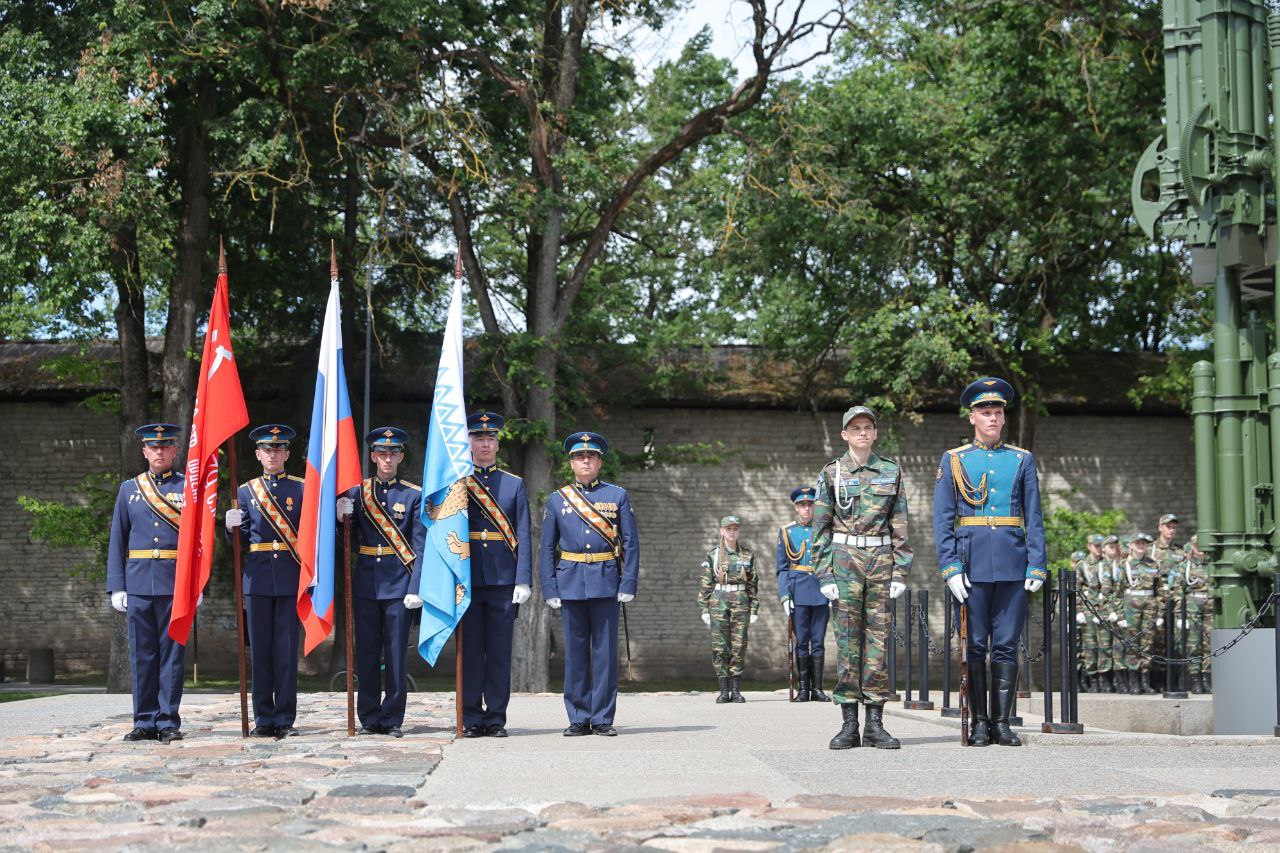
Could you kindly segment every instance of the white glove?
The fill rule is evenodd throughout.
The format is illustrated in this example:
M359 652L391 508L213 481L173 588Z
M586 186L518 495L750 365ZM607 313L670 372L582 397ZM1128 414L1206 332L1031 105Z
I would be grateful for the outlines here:
M889 594L891 599L897 599L906 589L905 584L897 581L891 581L889 589Z
M794 602L790 599L785 599L782 603L785 615L790 618L793 613L794 609Z
M1100 625L1100 621L1098 617L1094 616L1091 621L1095 624Z
M198 594L198 598L196 603L196 607L199 608L203 602L204 596L203 590Z
M127 611L127 592L123 591L119 591L111 594L110 601L113 608L121 613Z
M554 610L558 610L561 608L562 602L560 598L556 597L557 598L552 598L546 599L546 604Z
M1162 627L1164 623L1164 619L1161 617L1156 619L1156 627Z
M1076 623L1082 625L1086 623L1086 615L1082 612L1078 612L1076 615Z
M1039 591L1043 584L1042 580L1034 578L1027 578L1024 583L1025 590L1033 593Z
M340 522L353 513L354 504L350 498L344 496L337 499L335 504L336 510L336 517Z
M421 608L423 605L423 599L417 595L410 593L405 596L403 600L404 607L408 610L415 610Z
M1178 630L1179 629L1183 628L1183 622L1181 619L1177 619L1176 621L1175 619L1175 626Z
M957 573L948 578L946 583L949 590L958 602L964 603L969 595L968 589L971 585L966 574L961 573Z
M1128 621L1124 619L1120 619L1116 624L1118 628L1127 629L1129 626Z
M711 619L709 613L702 613L701 618L705 626L710 627Z
M513 589L512 603L518 605L525 603L531 597L531 587L527 584L517 584Z
M758 614L750 614L749 624L755 624L759 617Z
M1119 619L1119 615L1113 611L1108 613L1108 617L1109 621L1113 623L1117 623Z
M617 597L619 602L624 604L630 602L635 599L635 594L631 593L626 593L620 592Z
M229 509L225 516L225 526L228 531L232 531L240 526L243 521L244 511L239 509Z
M830 601L836 601L839 597L839 588L834 582L820 587L821 594Z

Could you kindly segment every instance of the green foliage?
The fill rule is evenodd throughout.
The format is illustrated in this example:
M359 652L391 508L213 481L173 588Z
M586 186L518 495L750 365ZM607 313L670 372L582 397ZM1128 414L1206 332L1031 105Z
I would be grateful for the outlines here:
M18 496L18 506L34 516L31 534L33 539L57 548L89 549L91 556L73 567L71 574L97 580L105 577L112 514L116 497L115 478L112 474L94 474L83 479L79 487L85 501L76 503L65 503L24 496Z
M1062 508L1056 508L1043 515L1049 568L1053 574L1071 567L1071 553L1086 550L1087 536L1095 533L1106 535L1115 534L1128 519L1122 510L1107 510L1101 513L1093 513Z

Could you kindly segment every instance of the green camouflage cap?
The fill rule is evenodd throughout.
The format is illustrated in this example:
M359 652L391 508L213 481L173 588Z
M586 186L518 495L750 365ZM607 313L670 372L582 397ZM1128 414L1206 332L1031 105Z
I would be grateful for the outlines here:
M1071 559L1073 562L1077 562L1086 558L1086 553L1082 551L1076 551L1071 554Z
M856 405L847 410L844 414L842 421L842 429L847 426L852 419L859 416L864 416L870 418L874 426L878 424L875 413L870 408L860 405Z
M1113 534L1105 537L1103 544L1117 544L1121 541L1118 535Z
M720 522L720 527L726 527L732 525L741 526L740 518L736 515L725 515Z
M1095 534L1090 535L1088 538L1088 544L1101 546L1101 545L1105 544L1106 538L1101 534Z
M1131 538L1130 542L1142 541L1151 542L1155 540L1148 534L1140 531L1135 533Z
M1180 519L1176 514L1170 513L1166 513L1161 516L1158 523L1161 525L1172 522L1173 523L1180 523Z

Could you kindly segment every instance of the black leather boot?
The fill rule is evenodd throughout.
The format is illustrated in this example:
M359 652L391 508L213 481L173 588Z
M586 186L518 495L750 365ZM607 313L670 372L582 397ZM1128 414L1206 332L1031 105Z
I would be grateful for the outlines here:
M973 746L988 746L990 742L990 723L987 700L988 696L987 685L987 677L985 661L971 661L969 665L967 687L969 710L971 719L970 723L969 744Z
M734 675L730 677L730 684L731 690L730 701L733 703L745 703L745 699L740 692L740 675Z
M996 698L993 710L993 731L995 743L1004 746L1021 746L1022 742L1009 726L1009 718L1015 697L1018 668L1016 664L998 663L992 661L991 666L991 675L993 686L993 694Z
M817 702L829 702L831 697L823 691L824 665L825 661L823 656L819 655L815 655L810 658L811 664L812 686L810 700Z
M1126 679L1127 685L1126 692L1130 695L1137 695L1141 693L1140 676L1138 670L1130 669L1126 671Z
M799 686L794 701L799 702L809 702L811 697L811 673L812 657L797 657L797 666L799 681Z
M1203 673L1202 680L1205 687L1205 693L1213 693L1212 680L1212 676L1210 671L1208 671Z
M1201 674L1197 673L1192 676L1191 681L1191 692L1195 694L1201 694L1205 692Z
M719 693L715 701L718 704L727 703L730 701L729 676L718 676L719 688Z
M1153 694L1159 692L1151 685L1151 676L1150 671L1143 671L1141 674L1141 692L1145 694Z
M843 723L841 729L829 742L829 749L838 750L857 748L862 744L859 734L858 703L849 703L840 705Z
M1111 693L1114 689L1112 683L1112 675L1110 671L1107 671L1099 674L1099 688L1098 692L1103 693Z
M881 749L900 749L900 741L885 730L882 723L883 705L867 706L867 719L863 731L863 742L865 746Z
M1092 684L1088 673L1082 668L1077 668L1076 675L1078 692L1084 693L1088 692L1092 692Z

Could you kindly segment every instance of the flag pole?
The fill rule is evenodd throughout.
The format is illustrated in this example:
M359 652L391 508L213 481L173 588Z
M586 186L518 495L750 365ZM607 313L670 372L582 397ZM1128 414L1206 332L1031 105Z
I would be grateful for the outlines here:
M236 644L237 649L242 738L249 736L246 665L244 639L245 626L244 621L244 601L243 596L241 539L238 529L232 537L233 553L235 601L237 621ZM236 449L233 437L227 441L227 446L232 484L231 493L231 509L238 509L238 487L239 481ZM220 238L219 247L218 276L227 275L227 267L223 242Z
M455 635L455 735L461 738L463 731L463 637L461 629L460 620ZM456 249L455 280L460 281L463 275L461 249L460 245Z
M347 733L349 737L355 736L354 652L353 645L354 620L353 611L353 588L351 554L351 529L355 519L350 515L343 526L343 555L345 588L346 592L344 606L347 709ZM338 280L338 272L335 241L331 239L331 255L330 274L331 282Z

